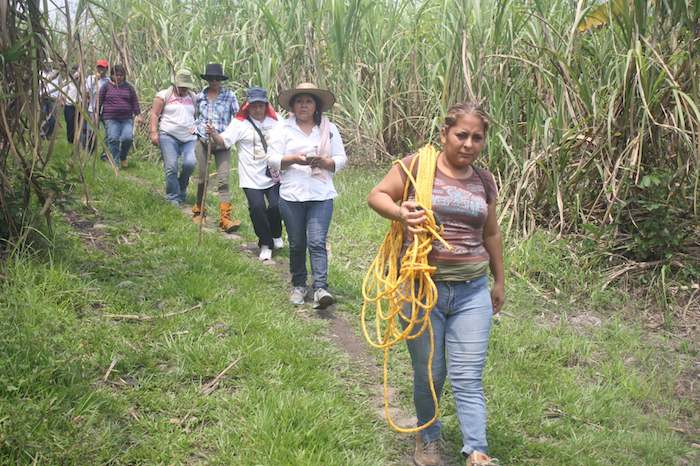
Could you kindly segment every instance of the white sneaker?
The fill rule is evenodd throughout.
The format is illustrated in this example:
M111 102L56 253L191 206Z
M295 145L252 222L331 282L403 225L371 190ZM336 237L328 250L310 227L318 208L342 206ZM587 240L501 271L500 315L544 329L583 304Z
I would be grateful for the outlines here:
M335 301L332 295L326 290L322 288L317 288L314 293L314 308L319 309L324 309L333 304Z
M264 245L260 247L259 259L260 261L264 261L269 260L272 258L272 251L268 246Z
M280 237L278 238L273 238L273 249L280 249L284 247L284 242L282 238Z
M303 305L307 292L306 287L293 287L292 291L291 291L289 299L292 304L297 305Z

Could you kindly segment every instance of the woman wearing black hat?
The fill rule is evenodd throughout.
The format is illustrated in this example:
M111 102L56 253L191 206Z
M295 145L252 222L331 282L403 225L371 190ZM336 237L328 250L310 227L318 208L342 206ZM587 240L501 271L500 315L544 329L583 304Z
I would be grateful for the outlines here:
M315 308L324 308L334 303L334 298L328 291L328 262L326 239L333 211L333 200L337 195L332 179L335 173L343 168L347 161L343 142L336 126L323 116L323 112L331 108L335 101L333 94L310 83L303 83L281 93L279 99L280 106L293 113L284 123L275 128L269 163L270 169L281 170L280 209L288 234L290 253L290 268L293 288L290 294L290 301L297 305L303 304L307 293L306 251L308 247L313 279L313 299Z
M211 124L217 132L223 132L238 111L239 107L235 94L231 90L223 88L221 83L229 79L224 73L221 64L207 64L205 73L199 76L209 83L197 96L197 116L195 133L197 137L195 149L199 171L196 202L193 208L193 221L200 224L205 214L202 204L205 177L208 176L207 157L207 147L208 141L207 124ZM227 233L236 230L240 225L240 221L231 218L231 201L229 189L230 155L230 150L221 145L216 144L212 141L211 152L214 156L217 169L220 220L219 227Z

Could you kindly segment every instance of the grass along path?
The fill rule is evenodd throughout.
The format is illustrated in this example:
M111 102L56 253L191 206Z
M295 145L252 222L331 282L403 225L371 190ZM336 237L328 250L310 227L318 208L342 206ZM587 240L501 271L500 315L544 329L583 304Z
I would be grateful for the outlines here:
M366 374L326 336L331 321L301 318L313 311L296 312L286 302L288 280L274 267L265 267L220 235L206 234L201 248L196 247L196 228L150 187L162 188L161 166L143 160L145 146L122 178L115 178L102 166L92 181L97 216L71 204L72 214L58 224L51 257L17 258L9 269L0 304L6 318L0 325L3 352L0 391L0 457L3 463L49 463L286 464L404 464L410 447L410 438L391 434L377 416L373 400ZM569 247L542 234L507 247L509 270L507 315L494 329L486 377L492 452L506 464L693 464L692 432L697 428L697 403L676 393L679 376L692 369L698 346L642 333L638 324L616 317L618 309L632 306L627 297L614 292L597 292L601 278ZM334 291L341 299L337 310L356 322L361 278L388 225L365 207L364 197L381 173L352 169L338 176L339 197L330 236L332 252L330 277ZM410 372L404 350L391 373L403 407L410 409ZM458 432L450 396L443 400L445 431L451 461L456 463ZM249 241L253 238L242 193L234 189L236 214L245 221L239 235ZM201 392L221 371L237 360L209 396ZM148 321L116 320L104 314L132 314L153 317ZM214 213L215 197L208 197Z
M201 248L196 246L196 227L151 191L123 177L115 178L102 166L92 184L97 215L70 204L66 221L57 221L54 250L50 257L18 257L9 268L0 303L4 317L0 330L3 341L0 463L75 464L239 464L243 465L334 464L386 464L397 453L384 447L392 442L367 403L367 395L356 383L347 358L325 339L322 322L298 319L286 301L286 283L272 268L262 267L218 235L205 235ZM208 396L202 389L235 360L234 364ZM107 316L125 314L151 317L143 321L116 319ZM185 313L163 317L189 308Z

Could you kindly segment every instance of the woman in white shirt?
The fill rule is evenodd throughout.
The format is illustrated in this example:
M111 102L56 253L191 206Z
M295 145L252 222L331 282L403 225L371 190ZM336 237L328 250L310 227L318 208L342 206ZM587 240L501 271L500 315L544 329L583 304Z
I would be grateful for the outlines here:
M207 128L207 132L217 144L228 149L236 143L238 150L238 163L239 185L244 191L247 198L250 216L260 249L259 259L263 262L272 258L272 250L283 247L281 219L279 209L279 177L268 169L268 147L271 131L278 123L276 113L269 103L266 90L259 87L252 87L247 90L246 102L236 116L221 134L217 133L212 125Z
M188 183L196 164L194 127L195 123L195 96L191 90L195 88L191 72L183 69L177 72L172 86L157 93L152 106L150 128L150 139L153 144L160 147L164 165L166 199L177 207L181 203L185 202ZM182 168L178 175L178 159L182 156Z
M336 126L322 114L335 103L335 97L330 91L321 89L311 83L303 83L294 88L283 91L279 98L280 106L291 112L289 119L275 129L269 162L270 169L281 170L280 211L286 227L290 246L290 271L292 275L292 289L289 300L296 305L303 305L307 292L306 250L308 249L311 265L314 307L322 309L334 303L334 298L328 291L328 263L326 239L333 211L333 200L337 195L333 182L333 175L347 164L347 158L341 137Z
M64 119L66 124L66 139L69 144L73 144L75 135L76 109L76 105L79 99L78 92L78 88L76 84L80 79L80 75L78 65L73 65L71 69L67 82L62 89L62 94L59 99L63 104Z

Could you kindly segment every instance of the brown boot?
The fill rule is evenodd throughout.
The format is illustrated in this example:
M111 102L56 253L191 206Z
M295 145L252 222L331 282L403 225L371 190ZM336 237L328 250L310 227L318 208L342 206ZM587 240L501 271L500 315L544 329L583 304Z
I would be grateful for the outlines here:
M231 219L231 202L221 202L219 205L220 219L219 226L225 233L230 233L236 230L240 227L241 223L238 219Z
M123 159L123 160L120 161L120 166L123 170L124 169L128 168L128 160Z
M202 209L201 205L194 204L192 208L192 222L198 225L205 221L206 212Z
M416 445L413 459L415 466L438 466L443 464L440 455L440 439L429 442L423 442L421 434L417 432L416 437Z

